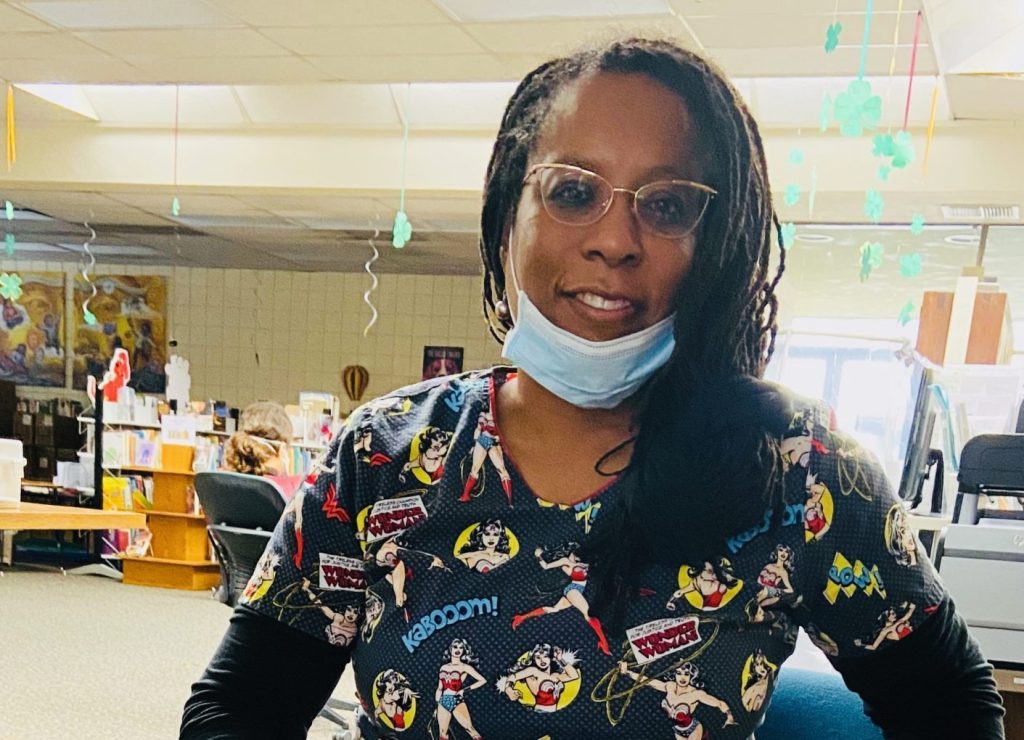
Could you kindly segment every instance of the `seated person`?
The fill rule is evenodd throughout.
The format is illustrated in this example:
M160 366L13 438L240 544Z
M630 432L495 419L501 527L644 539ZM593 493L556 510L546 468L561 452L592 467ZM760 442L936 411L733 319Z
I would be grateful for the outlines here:
M301 482L301 475L290 475L288 461L289 441L293 436L293 427L290 419L282 406L274 402L262 401L250 405L241 414L238 431L229 438L225 448L224 470L266 477L278 487L285 498L290 498Z

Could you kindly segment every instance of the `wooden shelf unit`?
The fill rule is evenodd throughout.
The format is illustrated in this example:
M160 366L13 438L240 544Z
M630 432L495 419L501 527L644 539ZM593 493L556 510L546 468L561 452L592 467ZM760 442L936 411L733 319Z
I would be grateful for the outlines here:
M191 448L167 449L175 446L163 445L164 459L175 458L174 470L153 470L153 509L143 510L147 518L147 526L152 534L151 555L143 558L123 558L124 583L128 584L188 590L204 590L216 587L220 582L220 569L217 563L210 560L205 518L194 514L192 505L194 473L184 470L185 464L180 456L191 456Z

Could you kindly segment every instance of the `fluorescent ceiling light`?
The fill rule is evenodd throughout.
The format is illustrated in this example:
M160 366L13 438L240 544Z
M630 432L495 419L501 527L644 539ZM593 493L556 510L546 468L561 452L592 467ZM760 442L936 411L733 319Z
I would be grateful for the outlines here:
M98 122L99 118L81 86L72 84L20 84L15 87L38 98L94 121Z
M149 247L141 246L128 246L96 245L94 244L90 246L90 251L97 256L126 256L135 257L164 256L160 251ZM85 253L82 244L62 244L59 245L68 250L78 253Z
M15 205L14 216L14 221L53 221L54 219L49 216L30 209L25 208ZM1 196L0 195L0 200L8 200Z
M663 15L671 15L672 11L666 0L446 0L435 0L438 4L462 22L482 22L525 21L547 19L582 19Z
M235 27L243 25L199 0L178 0L159 2L139 2L135 0L40 0L20 3L22 8L50 23L68 29L146 29L212 27Z
M15 246L15 258L20 254L27 252L40 253L56 253L67 254L67 250L55 245L36 242L22 242L16 241Z

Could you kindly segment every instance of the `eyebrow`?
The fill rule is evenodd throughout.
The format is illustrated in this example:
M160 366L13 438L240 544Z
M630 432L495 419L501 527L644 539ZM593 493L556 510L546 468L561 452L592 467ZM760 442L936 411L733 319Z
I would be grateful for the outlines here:
M685 173L679 168L669 165L661 165L645 171L646 182L653 182L659 179L697 180L694 175ZM543 164L558 163L570 165L582 168L604 176L597 163L580 157L558 157Z

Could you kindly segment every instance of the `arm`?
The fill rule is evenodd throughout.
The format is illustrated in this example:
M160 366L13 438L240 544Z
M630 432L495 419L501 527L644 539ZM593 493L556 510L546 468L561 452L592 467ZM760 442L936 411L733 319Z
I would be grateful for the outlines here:
M684 596L685 594L695 590L692 580L685 588L677 590L674 592L666 604L666 608L670 610L674 610L676 601Z
M337 648L244 607L239 607L231 618L229 627L217 651L203 675L192 687L192 694L185 704L179 736L182 740L230 740L263 736L286 738L305 738L310 725L331 694L347 661L349 651Z
M482 687L486 685L487 681L477 670L472 667L467 665L465 669L468 675L475 679L475 683L467 687L468 690L474 690Z
M644 677L632 671L624 661L620 661L619 666L620 672L628 676L633 680L638 683L644 680ZM663 693L667 691L667 687L665 683L658 679L647 679L645 685L649 686Z
M713 696L702 690L697 692L697 699L699 702L717 709L724 714L726 718L725 725L735 724L730 708L726 702Z

